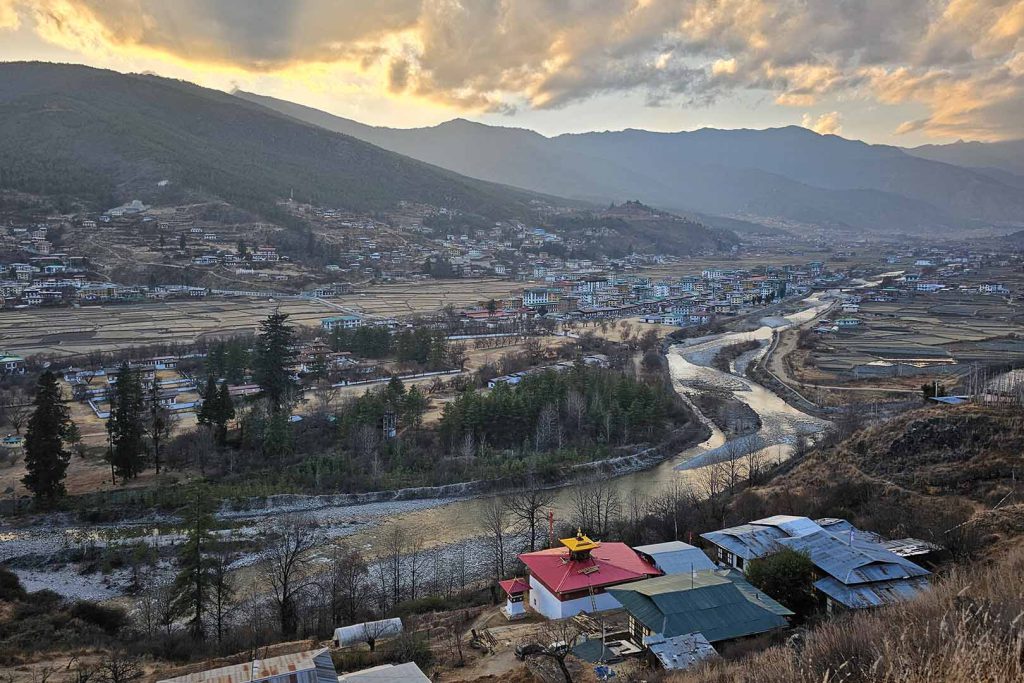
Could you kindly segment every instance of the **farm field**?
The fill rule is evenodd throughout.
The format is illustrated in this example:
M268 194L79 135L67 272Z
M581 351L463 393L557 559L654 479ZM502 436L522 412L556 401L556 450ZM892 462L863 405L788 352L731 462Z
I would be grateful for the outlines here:
M1016 303L997 296L952 291L912 296L893 302L862 302L857 316L860 326L815 341L812 350L795 352L790 358L790 364L802 380L817 383L855 378L874 379L886 378L895 385L903 386L900 375L919 377L930 376L929 368L939 375L957 375L967 371L972 364L1024 359L1024 310ZM886 376L895 371L897 376Z
M436 311L448 305L465 306L491 298L501 298L523 285L505 280L457 280L424 284L381 285L334 299L330 303L295 299L220 299L74 308L29 309L0 312L0 348L24 356L41 354L59 357L73 356L99 350L107 351L170 342L187 343L255 331L259 321L275 310L288 314L294 324L317 327L321 318L349 311L372 316L397 317Z

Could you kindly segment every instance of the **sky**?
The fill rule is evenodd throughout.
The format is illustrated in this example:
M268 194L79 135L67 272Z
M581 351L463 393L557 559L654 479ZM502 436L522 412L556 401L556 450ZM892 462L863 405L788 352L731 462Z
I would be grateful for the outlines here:
M74 0L0 0L0 60L39 60L78 63L125 72L150 72L228 91L235 88L286 99L370 124L400 127L427 126L458 117L495 125L531 128L545 134L633 128L668 131L702 128L758 128L795 125L873 142L909 146L928 143L1024 138L1024 0Z

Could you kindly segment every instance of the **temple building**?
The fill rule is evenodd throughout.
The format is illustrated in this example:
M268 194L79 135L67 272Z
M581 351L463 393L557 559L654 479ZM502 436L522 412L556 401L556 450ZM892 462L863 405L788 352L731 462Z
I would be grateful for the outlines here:
M588 613L619 608L620 604L606 589L664 574L650 560L626 544L617 542L600 543L579 532L575 537L560 540L562 546L518 555L529 571L528 586L524 599L533 610L551 619L565 618L584 612Z

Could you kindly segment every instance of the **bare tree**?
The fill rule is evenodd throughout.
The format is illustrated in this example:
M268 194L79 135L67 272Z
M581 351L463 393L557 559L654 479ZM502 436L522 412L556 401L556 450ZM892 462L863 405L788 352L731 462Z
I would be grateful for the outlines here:
M312 524L299 520L294 520L285 524L277 541L269 548L269 577L273 592L273 600L277 610L280 628L283 635L292 637L297 632L299 600L310 581L304 574L309 554L318 540Z
M328 384L317 386L313 393L313 409L315 414L326 415L330 415L334 413L334 408L340 394L340 389Z
M599 480L586 485L582 485L575 488L572 494L572 511L574 524L588 533L598 537L604 537L609 533L612 521L621 514L621 499L615 484L606 480Z
M234 582L231 577L230 570L230 563L227 556L222 553L215 556L212 561L210 574L212 591L210 605L216 631L218 643L222 642L232 606L232 599L235 591Z
M368 569L365 560L357 549L342 545L333 550L330 556L330 570L327 574L325 589L328 598L330 616L333 624L348 623L355 621L360 610L366 585Z
M365 622L362 627L364 642L366 642L371 652L375 651L376 642L385 635L391 633L391 628L389 623L385 620L378 620L380 621Z
M3 409L7 421L15 430L16 434L20 435L22 427L26 426L33 413L33 406L28 398L19 394L13 396Z
M114 652L105 656L101 661L96 671L96 679L102 683L131 683L143 677L143 671L138 659L121 652Z
M406 555L409 549L409 538L401 525L394 524L386 536L384 542L385 558L383 562L388 567L391 593L392 605L397 605L402 598L403 571L406 561Z
M529 535L528 546L530 552L536 550L538 537L543 539L544 510L550 506L554 498L554 494L549 490L545 490L528 481L526 488L514 493L505 500L507 509L515 525Z
M538 417L535 432L535 450L542 451L556 444L558 448L562 448L563 432L557 408L550 403L542 407Z
M508 524L506 503L499 497L492 497L482 501L481 520L483 528L488 535L491 548L495 580L500 580L504 577L506 569L506 533Z
M370 425L366 424L361 424L356 426L352 433L352 448L361 459L370 461L373 475L375 477L379 476L380 464L380 436L377 429Z
M572 619L548 622L548 628L544 630L538 640L521 646L520 650L524 657L535 658L543 658L556 665L566 683L573 683L573 677L565 661L583 634L579 625Z
M566 396L566 413L571 421L576 432L579 433L583 428L584 419L586 415L587 408L586 399L583 394L571 388Z

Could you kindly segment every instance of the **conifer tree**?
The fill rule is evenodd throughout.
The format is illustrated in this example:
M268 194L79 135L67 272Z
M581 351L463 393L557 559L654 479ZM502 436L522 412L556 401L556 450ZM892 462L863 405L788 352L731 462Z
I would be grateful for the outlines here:
M227 437L227 422L235 418L236 413L233 400L231 397L227 382L221 384L217 396L218 442L222 446L226 443Z
M260 323L260 329L255 346L255 357L253 363L254 378L274 411L279 411L290 401L295 384L292 374L292 367L295 361L295 352L293 348L294 333L292 327L287 324L288 315L277 312L270 315Z
M73 424L70 420L67 407L64 403L54 374L48 370L40 374L34 404L34 411L29 419L25 440L25 459L27 472L22 481L37 499L52 501L65 493L64 480L71 453L66 447L66 441L72 433Z
M148 402L149 413L146 430L150 437L156 474L160 474L161 462L161 445L164 439L170 435L171 417L168 409L160 403L158 386L154 377L154 381L150 387Z
M202 396L202 404L197 414L197 422L202 425L216 425L217 421L218 405L218 388L214 375L210 374L207 379Z
M204 618L211 601L215 598L215 561L209 554L214 539L213 532L212 504L203 486L197 486L192 493L186 516L187 538L179 557L179 571L175 578L172 589L174 613L180 618L186 619L189 631L195 640L201 640L205 634Z
M144 469L146 448L144 443L145 421L145 400L139 374L130 368L126 361L118 371L110 402L111 412L107 424L110 446L108 457L115 479L119 477L123 481L136 477Z

